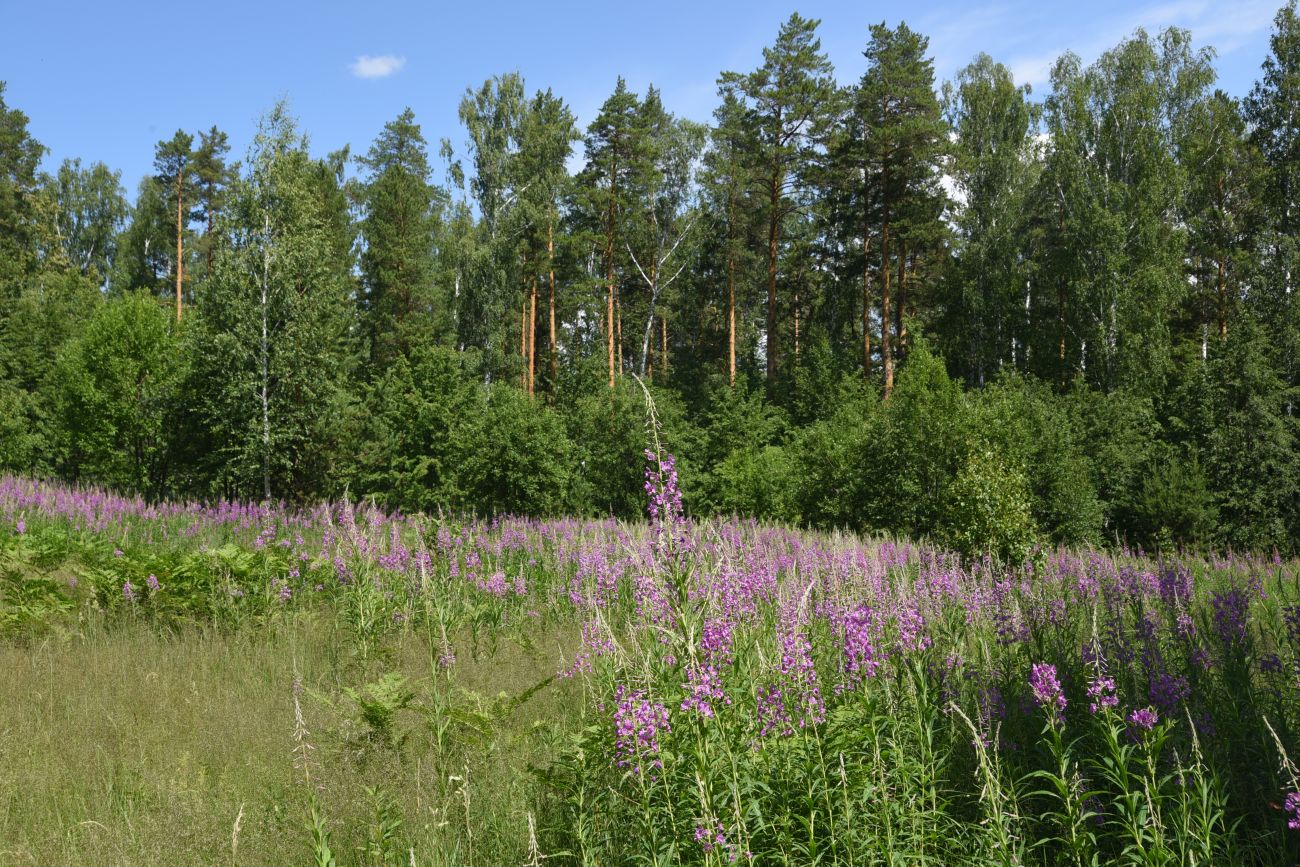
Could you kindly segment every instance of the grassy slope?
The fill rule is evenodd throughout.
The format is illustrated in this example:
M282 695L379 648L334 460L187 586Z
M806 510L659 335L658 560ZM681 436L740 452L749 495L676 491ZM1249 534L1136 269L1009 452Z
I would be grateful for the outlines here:
M304 612L273 626L224 635L212 630L163 635L143 625L109 629L95 623L30 644L0 646L0 864L300 864L310 850L306 827L308 791L292 761L294 719L291 687L296 666L307 688L301 706L315 746L312 770L333 835L332 846L345 863L355 863L376 809L365 787L380 786L405 822L396 842L451 864L465 860L473 846L477 862L522 861L527 840L527 764L544 759L560 728L582 704L573 682L556 681L496 724L486 724L473 713L501 691L514 696L554 673L561 650L556 635L526 653L514 642L501 642L490 658L473 659L469 642L459 642L455 692L438 713L433 683L445 694L446 675L431 676L429 648L409 633L372 660L360 660L331 621ZM397 714L396 730L407 738L399 749L372 742L343 688L360 685L389 670L403 673L417 695L414 706ZM439 720L448 726L441 746L435 738ZM231 837L242 810L236 855Z

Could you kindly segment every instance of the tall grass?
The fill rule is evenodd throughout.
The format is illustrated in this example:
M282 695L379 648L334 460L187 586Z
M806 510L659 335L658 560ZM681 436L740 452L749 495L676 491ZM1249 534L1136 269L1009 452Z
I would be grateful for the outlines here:
M967 563L921 544L806 533L742 522L691 523L682 517L671 460L652 451L647 478L651 523L504 520L461 524L387 514L349 502L302 510L225 505L164 508L15 479L0 480L0 629L0 861L17 863L706 864L1290 864L1300 862L1300 788L1290 761L1300 720L1300 573L1295 562L1240 556L1153 559L1134 553L1039 551L1025 564Z

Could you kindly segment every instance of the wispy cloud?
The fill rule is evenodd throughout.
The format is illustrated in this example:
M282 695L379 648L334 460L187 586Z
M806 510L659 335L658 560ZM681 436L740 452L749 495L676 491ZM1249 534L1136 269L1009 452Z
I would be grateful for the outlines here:
M1052 65L1065 50L1072 49L1087 62L1118 43L1140 27L1154 33L1170 26L1182 27L1190 30L1198 45L1212 44L1222 55L1241 47L1251 37L1270 26L1275 10L1276 0L1246 0L1234 3L1209 2L1205 0L1174 0L1138 8L1115 21L1112 26L1098 29L1091 37L1071 45L1065 43L1050 51L1037 50L1012 57L1008 64L1018 82L1028 82L1036 86L1045 85Z
M348 67L355 77L366 79L375 79L384 78L394 74L403 68L406 62L404 57L393 55L381 55L375 56L361 55Z

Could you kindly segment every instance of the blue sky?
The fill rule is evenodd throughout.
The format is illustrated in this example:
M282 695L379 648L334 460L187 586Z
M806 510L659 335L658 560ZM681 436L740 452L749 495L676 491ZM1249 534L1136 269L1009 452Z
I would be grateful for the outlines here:
M242 158L259 114L286 96L318 154L349 144L363 152L385 122L410 105L433 148L444 135L464 149L455 111L465 88L497 73L519 69L531 90L550 87L568 102L585 126L622 73L637 92L654 82L671 111L706 121L715 103L715 79L722 69L750 70L792 10L821 20L822 41L844 83L862 74L867 25L902 20L929 36L939 79L949 78L978 51L986 51L1042 93L1050 63L1067 48L1089 61L1138 27L1182 26L1219 51L1220 87L1243 96L1257 77L1279 0L1062 3L921 0L867 3L839 0L618 3L389 2L247 2L68 2L64 0L0 0L0 20L8 31L0 75L8 83L6 102L30 115L32 133L50 149L47 168L70 156L120 169L131 197L140 178L152 171L153 144L179 127L192 132L216 124L230 134L235 155Z

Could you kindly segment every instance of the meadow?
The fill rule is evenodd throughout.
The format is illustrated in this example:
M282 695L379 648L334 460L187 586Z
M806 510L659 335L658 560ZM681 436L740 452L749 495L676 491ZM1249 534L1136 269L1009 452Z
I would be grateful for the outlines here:
M750 521L686 519L671 456L646 452L647 521L470 519L394 514L347 500L314 506L160 503L16 477L0 477L0 861L4 864L1110 864L1293 864L1300 861L1300 692L1300 563L1276 557L1037 549L1021 564L966 558L906 540L808 532Z

